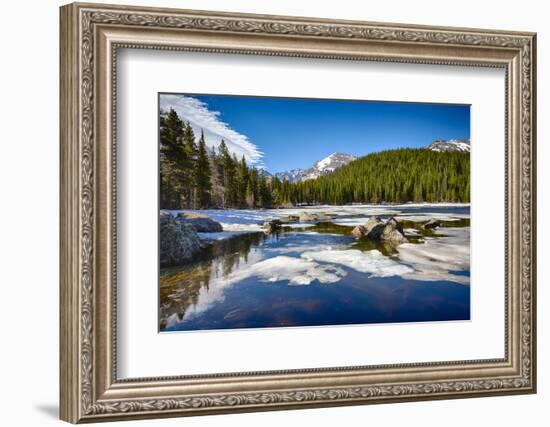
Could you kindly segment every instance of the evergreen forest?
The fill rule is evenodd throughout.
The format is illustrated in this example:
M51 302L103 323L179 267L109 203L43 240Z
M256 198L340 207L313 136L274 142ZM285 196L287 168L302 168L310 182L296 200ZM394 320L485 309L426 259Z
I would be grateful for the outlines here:
M240 159L230 152L225 142L221 140L217 148L207 147L203 132L196 136L191 125L180 118L174 109L160 113L160 204L162 209L179 209L230 208L234 209L284 207L306 204L321 204L340 205L354 203L454 202L470 202L470 154L462 152L437 152L425 149L406 148L376 152L359 158L327 175L314 179L292 183L286 180L281 180L247 164L243 155Z

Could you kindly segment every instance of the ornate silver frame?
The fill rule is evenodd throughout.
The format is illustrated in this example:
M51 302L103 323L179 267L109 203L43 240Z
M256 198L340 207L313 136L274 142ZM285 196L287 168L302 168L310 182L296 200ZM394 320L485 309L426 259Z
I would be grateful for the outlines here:
M535 34L531 33L360 22L91 4L73 4L61 7L61 28L60 133L61 137L60 348L61 418L72 423L98 421L343 405L482 396L500 394L535 393L536 387L535 293L536 289L535 80ZM503 359L261 372L166 378L116 379L116 222L115 151L116 53L118 47L160 49L359 60L501 67L506 70L506 202L506 288L505 355Z

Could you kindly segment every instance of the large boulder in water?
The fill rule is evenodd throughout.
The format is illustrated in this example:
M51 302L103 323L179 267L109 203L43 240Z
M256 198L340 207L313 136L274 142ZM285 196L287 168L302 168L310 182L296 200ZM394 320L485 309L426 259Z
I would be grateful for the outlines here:
M160 251L159 255L161 267L184 264L188 262L200 251L201 247L200 240L194 227L190 224L178 221L170 214L161 210L160 217Z
M381 240L388 241L394 243L403 243L408 241L404 234L403 228L399 222L392 216L385 224L384 228L382 233Z
M365 225L359 225L353 229L352 234L357 238L367 237L371 240L378 242L383 241L397 244L407 242L407 240L404 234L401 224L393 217L392 217L385 222L376 216L372 216Z
M189 211L185 212L179 212L176 218L176 222L182 223L189 224L193 226L197 232L219 232L223 231L222 225L218 222L213 220L207 216L203 214L196 212Z

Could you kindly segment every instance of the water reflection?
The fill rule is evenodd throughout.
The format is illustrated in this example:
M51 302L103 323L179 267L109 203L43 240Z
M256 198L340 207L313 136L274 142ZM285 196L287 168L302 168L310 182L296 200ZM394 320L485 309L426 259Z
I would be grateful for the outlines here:
M256 247L257 252L266 240L278 240L278 235L271 235L267 236L263 233L247 233L223 240L215 241L201 252L199 260L182 267L175 267L161 270L160 283L160 325L162 330L167 325L167 319L176 316L179 321L183 319L189 307L197 306L200 295L209 293L211 280L225 278L242 264L248 264L252 248Z
M355 222L355 216L339 217L345 225L328 221L310 224L286 226L276 234L266 235L261 232L250 232L211 242L194 262L184 266L161 270L159 323L161 330L182 330L295 325L311 325L465 319L469 318L469 288L456 283L469 284L469 218L443 220L439 230L424 230L419 222L407 219L400 219L410 243L401 250L390 244L373 242L367 239L356 240L351 235L352 226L344 222L348 219ZM458 257L449 257L447 252L455 250L459 244ZM425 253L414 251L420 246L429 250Z

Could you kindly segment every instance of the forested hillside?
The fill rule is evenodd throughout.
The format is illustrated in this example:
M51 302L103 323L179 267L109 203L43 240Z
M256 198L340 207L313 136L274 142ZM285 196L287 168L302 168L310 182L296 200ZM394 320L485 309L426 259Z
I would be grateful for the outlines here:
M470 202L470 153L456 152L436 152L424 149L397 149L370 154L356 160L326 176L313 180L293 184L293 203L324 203L333 204L395 202Z
M171 110L160 115L160 179L161 185L160 204L162 209L235 208L258 208L291 206L297 204L333 204L423 201L428 202L469 202L470 184L470 153L452 152L435 152L424 149L402 149L374 153L358 159L326 176L294 183L267 176L261 171L247 165L245 158L237 159L235 155L230 153L224 141L221 141L217 149L207 147L203 134L197 137L189 124L182 121L175 111Z

